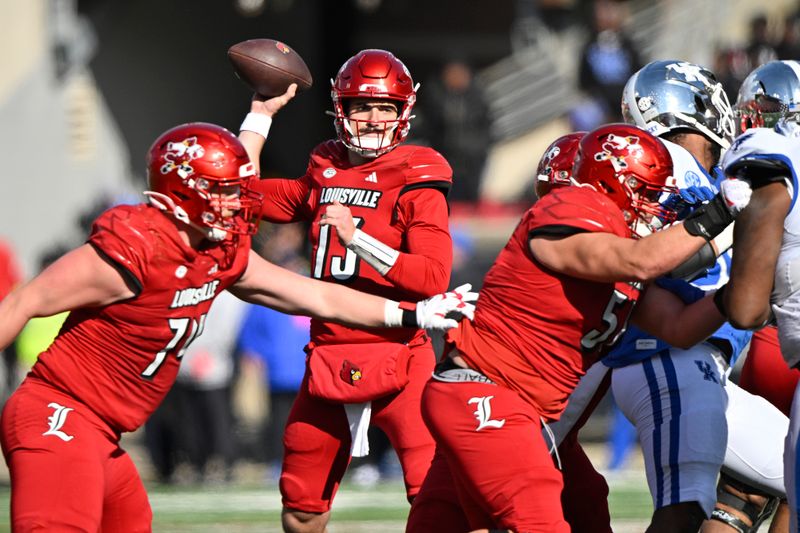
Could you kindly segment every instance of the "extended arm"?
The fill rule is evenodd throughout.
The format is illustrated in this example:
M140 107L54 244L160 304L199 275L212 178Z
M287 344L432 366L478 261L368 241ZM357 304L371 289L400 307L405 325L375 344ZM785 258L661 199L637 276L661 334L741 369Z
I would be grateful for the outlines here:
M682 225L676 225L638 240L623 238L610 233L579 233L563 238L540 236L530 239L530 248L533 255L537 260L552 270L571 276L601 282L626 281L645 281L653 279L675 268L703 246L707 242L703 237L689 235Z
M750 199L751 189L746 181L735 179L726 179L720 186L720 192L714 199L692 212L683 222L637 240L622 238L612 233L594 232L572 234L566 237L543 234L534 235L529 244L533 256L548 268L571 276L600 282L623 281L647 281L671 271L688 259L704 245L717 237L747 205Z
M458 293L459 289L444 296L440 295L424 302L418 302L416 308L379 297L356 291L341 285L324 282L304 277L272 264L251 252L250 261L246 272L234 286L228 289L241 299L278 310L286 313L311 316L323 320L333 321L357 327L374 327L393 326L446 328L456 326L456 320L444 319L448 311L457 311L471 317L474 306L466 302L473 301L478 295L469 292L469 287ZM404 310L416 312L416 319L407 313L399 319L399 312Z
M640 328L677 348L687 349L701 342L724 324L725 318L718 310L713 301L713 295L709 295L691 304L687 305L674 294L655 285L651 285L644 294L634 310L631 321Z
M22 329L29 319L34 317L47 316L82 307L107 305L134 296L135 292L128 285L120 272L106 260L89 244L85 244L60 258L32 280L13 291L0 303L0 349L7 347Z
M783 237L784 224L791 202L787 189L783 182L776 182L755 189L750 203L737 219L734 236L735 248L731 269L730 280L723 294L722 303L732 325L741 329L753 329L764 325L770 316L770 296L773 286L775 268Z
M729 249L732 245L733 238L734 224L730 224L719 236L704 245L694 255L667 274L672 278L691 280L716 264L718 257Z

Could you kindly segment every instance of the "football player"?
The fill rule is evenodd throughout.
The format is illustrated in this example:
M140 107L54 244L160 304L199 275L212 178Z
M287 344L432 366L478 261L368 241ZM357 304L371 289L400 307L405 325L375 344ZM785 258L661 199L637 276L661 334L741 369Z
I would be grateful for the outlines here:
M781 118L794 118L800 111L800 63L796 61L772 61L757 68L747 76L739 91L736 104L736 112L740 119L740 127L741 133L752 127L774 127ZM774 326L770 325L755 333L747 358L742 369L741 384L745 388L768 399L788 416L791 403L800 373L796 370L787 370L780 354L777 331Z
M446 354L425 389L422 405L423 417L437 443L437 454L418 497L413 502L407 530L413 532L470 530L504 528L519 531L570 531L560 509L561 480L541 435L541 422L557 419L582 373L619 337L628 320L681 346L694 346L724 321L709 296L687 306L671 293L653 284L641 293L643 283L673 269L720 233L747 202L749 187L735 180L726 181L713 201L694 211L684 223L654 232L662 223L674 220L676 214L657 203L662 194L673 191L671 157L662 142L634 125L606 125L583 136L572 175L577 185L555 189L527 211L485 279L473 324L464 321L447 335ZM441 509L451 509L455 493L467 520L453 526L450 514L442 521Z
M442 156L430 148L405 144L418 89L405 65L390 52L372 49L361 51L346 61L332 81L333 118L336 136L313 149L305 175L295 180L264 179L255 187L264 194L263 218L273 222L310 221L311 276L392 298L434 295L448 286L452 260L452 243L449 233L446 197L452 181L452 169ZM400 459L409 500L416 495L433 457L434 443L418 414L423 386L433 370L435 359L429 338L422 329L388 330L366 330L339 326L324 320L313 320L311 328L310 362L328 362L346 345L352 357L390 363L401 353L408 359L408 383L399 390L376 390L368 397L333 396L316 393L307 381L302 385L286 427L284 458L280 484L284 507L283 524L287 532L323 532L328 521L332 502L351 457L367 452L353 428L366 428L371 421L386 433ZM264 143L271 118L292 96L292 89L284 96L263 101L256 97L241 129L241 138L255 162Z
M779 464L772 460L778 453L788 420L762 398L748 393L726 378L731 368L750 339L751 334L725 324L705 342L686 351L671 349L666 354L662 342L649 352L640 345L651 337L641 335L617 351L618 358L609 358L607 364L614 368L612 390L618 403L637 427L648 467L648 478L655 509L653 524L674 531L678 515L687 521L686 531L695 531L698 524L689 519L694 500L713 521L704 525L704 531L730 531L731 524L757 529L759 524L775 508L773 503L762 513L752 513L752 506L741 498L741 492L754 493L763 500L764 490L777 497L784 494ZM686 189L713 188L720 152L729 148L736 127L733 114L722 87L710 69L684 61L666 60L651 63L631 78L625 89L622 106L626 120L655 132L670 145L677 178ZM716 290L726 282L730 266L732 228L728 228L713 250L707 250L706 271L687 276L692 286L705 292ZM753 442L754 420L759 421L759 444ZM723 472L717 491L714 484L721 466ZM646 391L635 384L644 380L651 386ZM718 383L710 381L709 368L718 379ZM676 292L687 290L676 281Z
M798 231L796 221L797 170L799 162L796 157L800 150L800 129L795 116L773 128L753 128L740 135L721 163L726 174L743 176L752 181L754 188L753 196L755 203L752 210L747 210L735 229L736 253L733 258L730 284L716 300L733 324L754 329L764 327L775 316L781 351L786 362L793 368L798 367L798 337L796 253ZM797 492L797 475L795 471L797 456L799 397L795 391L784 455L784 477L791 517L789 523L791 531L798 531ZM775 276L766 276L766 272L773 272Z
M15 290L0 303L0 348L8 345L30 318L72 310L55 342L41 355L26 379L4 406L0 428L1 446L11 474L11 521L13 530L150 531L152 514L144 488L131 459L119 444L121 433L136 430L158 406L176 378L180 358L193 339L202 333L207 312L214 298L226 288L242 299L290 313L310 315L355 326L448 327L445 312L460 307L465 291L438 296L412 307L344 287L297 275L259 258L249 247L262 197L251 190L256 171L237 137L221 127L203 122L175 127L161 135L150 148L148 159L149 204L113 207L96 219L87 243L66 254L31 281Z
M739 174L752 180L756 202L735 231L737 246L731 273L731 293L719 299L731 318L745 327L759 327L771 321L770 302L778 329L767 326L756 334L742 374L742 383L784 409L787 403L791 402L790 424L784 454L784 480L789 503L789 529L796 532L798 527L797 496L797 423L798 413L796 388L797 382L796 338L797 316L792 311L795 300L792 251L796 239L795 206L797 191L797 161L794 157L798 149L797 121L800 116L800 64L796 61L772 61L755 69L742 83L736 103L742 133L723 161L723 168L727 174ZM778 363L774 354L777 337L784 360L793 368L788 372L785 364ZM761 268L759 281L751 287L745 286L753 277L755 267ZM764 272L775 272L774 277L764 276ZM766 239L757 245L753 239ZM759 216L768 213L763 220Z
M585 136L586 131L580 131L567 134L558 138L549 145L538 163L536 176L535 189L536 196L539 200L555 188L572 185L572 169L580 140Z
M735 330L726 324L705 342L686 350L677 349L632 327L619 345L602 362L613 370L612 389L616 402L638 430L655 510L651 525L653 531L697 531L705 515L725 523L735 521L746 505L751 516L741 515L752 526L772 511L751 513L752 507L735 495L749 483L778 496L784 492L780 466L773 459L781 446L780 435L789 421L761 398L744 392L735 384L727 381L728 370L750 338L749 332ZM732 110L713 73L701 66L682 61L668 60L651 62L632 77L627 84L621 101L625 119L659 135L670 150L682 198L677 198L678 204L695 204L705 199L714 186L711 174L722 149L729 147L734 125ZM608 489L572 439L558 449L565 473L565 494L572 497L564 505L574 531L610 531L610 523L588 525L589 516L606 518L608 508L602 500ZM682 298L695 298L726 283L731 253L716 256L732 245L730 228L670 277L692 278L692 287L677 279L661 281ZM592 397L591 382L580 385L563 418L552 428L558 439L575 420L587 418L581 409ZM734 509L715 511L717 475L722 464L725 474L720 485L721 508L734 504ZM594 490L590 496L575 494L589 479L606 491ZM758 420L761 438L757 447L752 446L753 420ZM602 369L591 369L586 375L600 384ZM720 523L708 523L705 530L723 527ZM758 493L751 498L766 500L754 488L748 491ZM583 470L569 463L584 465Z

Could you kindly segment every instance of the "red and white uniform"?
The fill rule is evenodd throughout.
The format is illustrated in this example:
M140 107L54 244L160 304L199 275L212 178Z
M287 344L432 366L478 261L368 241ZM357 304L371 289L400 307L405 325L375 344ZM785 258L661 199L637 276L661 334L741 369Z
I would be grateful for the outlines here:
M118 445L120 432L136 430L156 408L175 380L182 352L202 331L205 317L215 296L236 281L247 267L250 247L249 237L241 237L235 244L219 245L197 252L182 241L172 220L155 208L143 205L113 207L97 219L88 241L102 257L114 265L138 293L133 298L104 307L74 309L51 347L42 354L25 381L5 405L2 418L2 446L13 480L15 524L40 524L48 528L75 527L89 531L112 530L141 531L149 530L151 514L144 490L132 461ZM47 501L48 516L41 516L41 500ZM53 470L62 473L54 479Z
M321 144L312 151L306 174L298 179L263 179L254 187L265 196L262 218L273 222L310 221L311 275L315 278L347 285L355 289L396 300L417 300L444 291L448 286L452 260L452 245L448 228L448 211L445 195L452 181L452 172L445 158L430 148L404 144L383 155L356 166L349 163L347 149L338 141L331 140ZM328 511L349 459L351 437L343 406L329 403L310 396L304 382L290 416L285 433L285 451L281 488L285 507L310 512ZM430 343L422 330L407 328L356 329L312 319L311 340L314 345L349 343L364 344L365 350L370 350L370 343L385 342L407 343L412 351L409 369L410 382L402 392L372 402L372 422L385 431L399 455L409 496L416 494L432 458L434 443L417 414L422 389L433 368L434 360ZM317 224L327 206L335 201L349 207L357 228L400 253L385 277L339 242L335 229Z
M423 416L441 451L412 508L408 531L424 531L435 521L433 499L445 500L442 481L433 474L453 476L462 508L467 512L470 528L507 528L517 531L569 531L560 508L561 477L552 462L541 434L541 418L557 419L581 375L622 331L639 295L639 287L628 283L605 283L583 280L552 272L532 258L529 239L542 235L566 236L580 232L608 232L627 239L631 235L619 209L606 196L586 188L570 187L552 192L524 214L512 237L485 278L473 322L463 321L458 329L449 331L447 339L471 368L492 381L483 383L470 378L447 381L434 377L426 387L422 404ZM440 460L452 467L447 473Z
M587 368L599 358L605 346L613 342L624 328L639 293L639 285L626 283L599 283L554 273L533 259L529 247L530 238L542 235L567 235L580 232L605 232L628 238L630 233L617 207L603 195L588 189L575 187L556 191L551 200L546 197L524 214L509 242L501 252L485 278L474 320L462 322L461 327L448 333L448 338L462 354L469 365L494 381L515 391L524 399L534 405L539 413L549 419L557 419L568 397ZM609 320L608 309L613 313L613 320Z

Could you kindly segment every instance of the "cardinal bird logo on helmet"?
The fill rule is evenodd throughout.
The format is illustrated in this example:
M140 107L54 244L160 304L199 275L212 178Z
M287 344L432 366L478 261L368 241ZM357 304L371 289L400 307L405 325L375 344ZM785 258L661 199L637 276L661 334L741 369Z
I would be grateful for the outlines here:
M190 163L191 161L203 157L205 153L205 149L197 142L197 137L191 137L179 142L169 142L167 145L167 150L163 157L165 161L161 168L161 174L167 174L176 169L180 177L185 179L195 172Z
M626 160L627 155L638 156L643 153L643 149L639 144L639 138L635 136L621 136L609 134L602 146L603 151L595 154L594 157L596 161L610 160L616 172L620 172L622 170L628 168L628 164ZM615 150L617 152L623 151L628 154L614 155Z

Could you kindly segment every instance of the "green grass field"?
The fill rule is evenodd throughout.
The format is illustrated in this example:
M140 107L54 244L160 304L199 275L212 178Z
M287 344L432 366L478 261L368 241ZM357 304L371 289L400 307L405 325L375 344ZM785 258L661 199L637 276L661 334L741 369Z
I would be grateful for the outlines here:
M280 496L276 488L242 487L225 487L203 488L152 486L148 488L154 515L154 531L169 533L198 532L255 533L280 533ZM398 483L384 483L368 490L345 484L337 496L329 532L334 533L399 533L404 531L405 520L408 510L402 485ZM614 528L617 533L642 532L646 526L652 508L644 480L637 478L611 483L610 503ZM0 531L9 531L8 520L9 489L3 486L0 490Z

